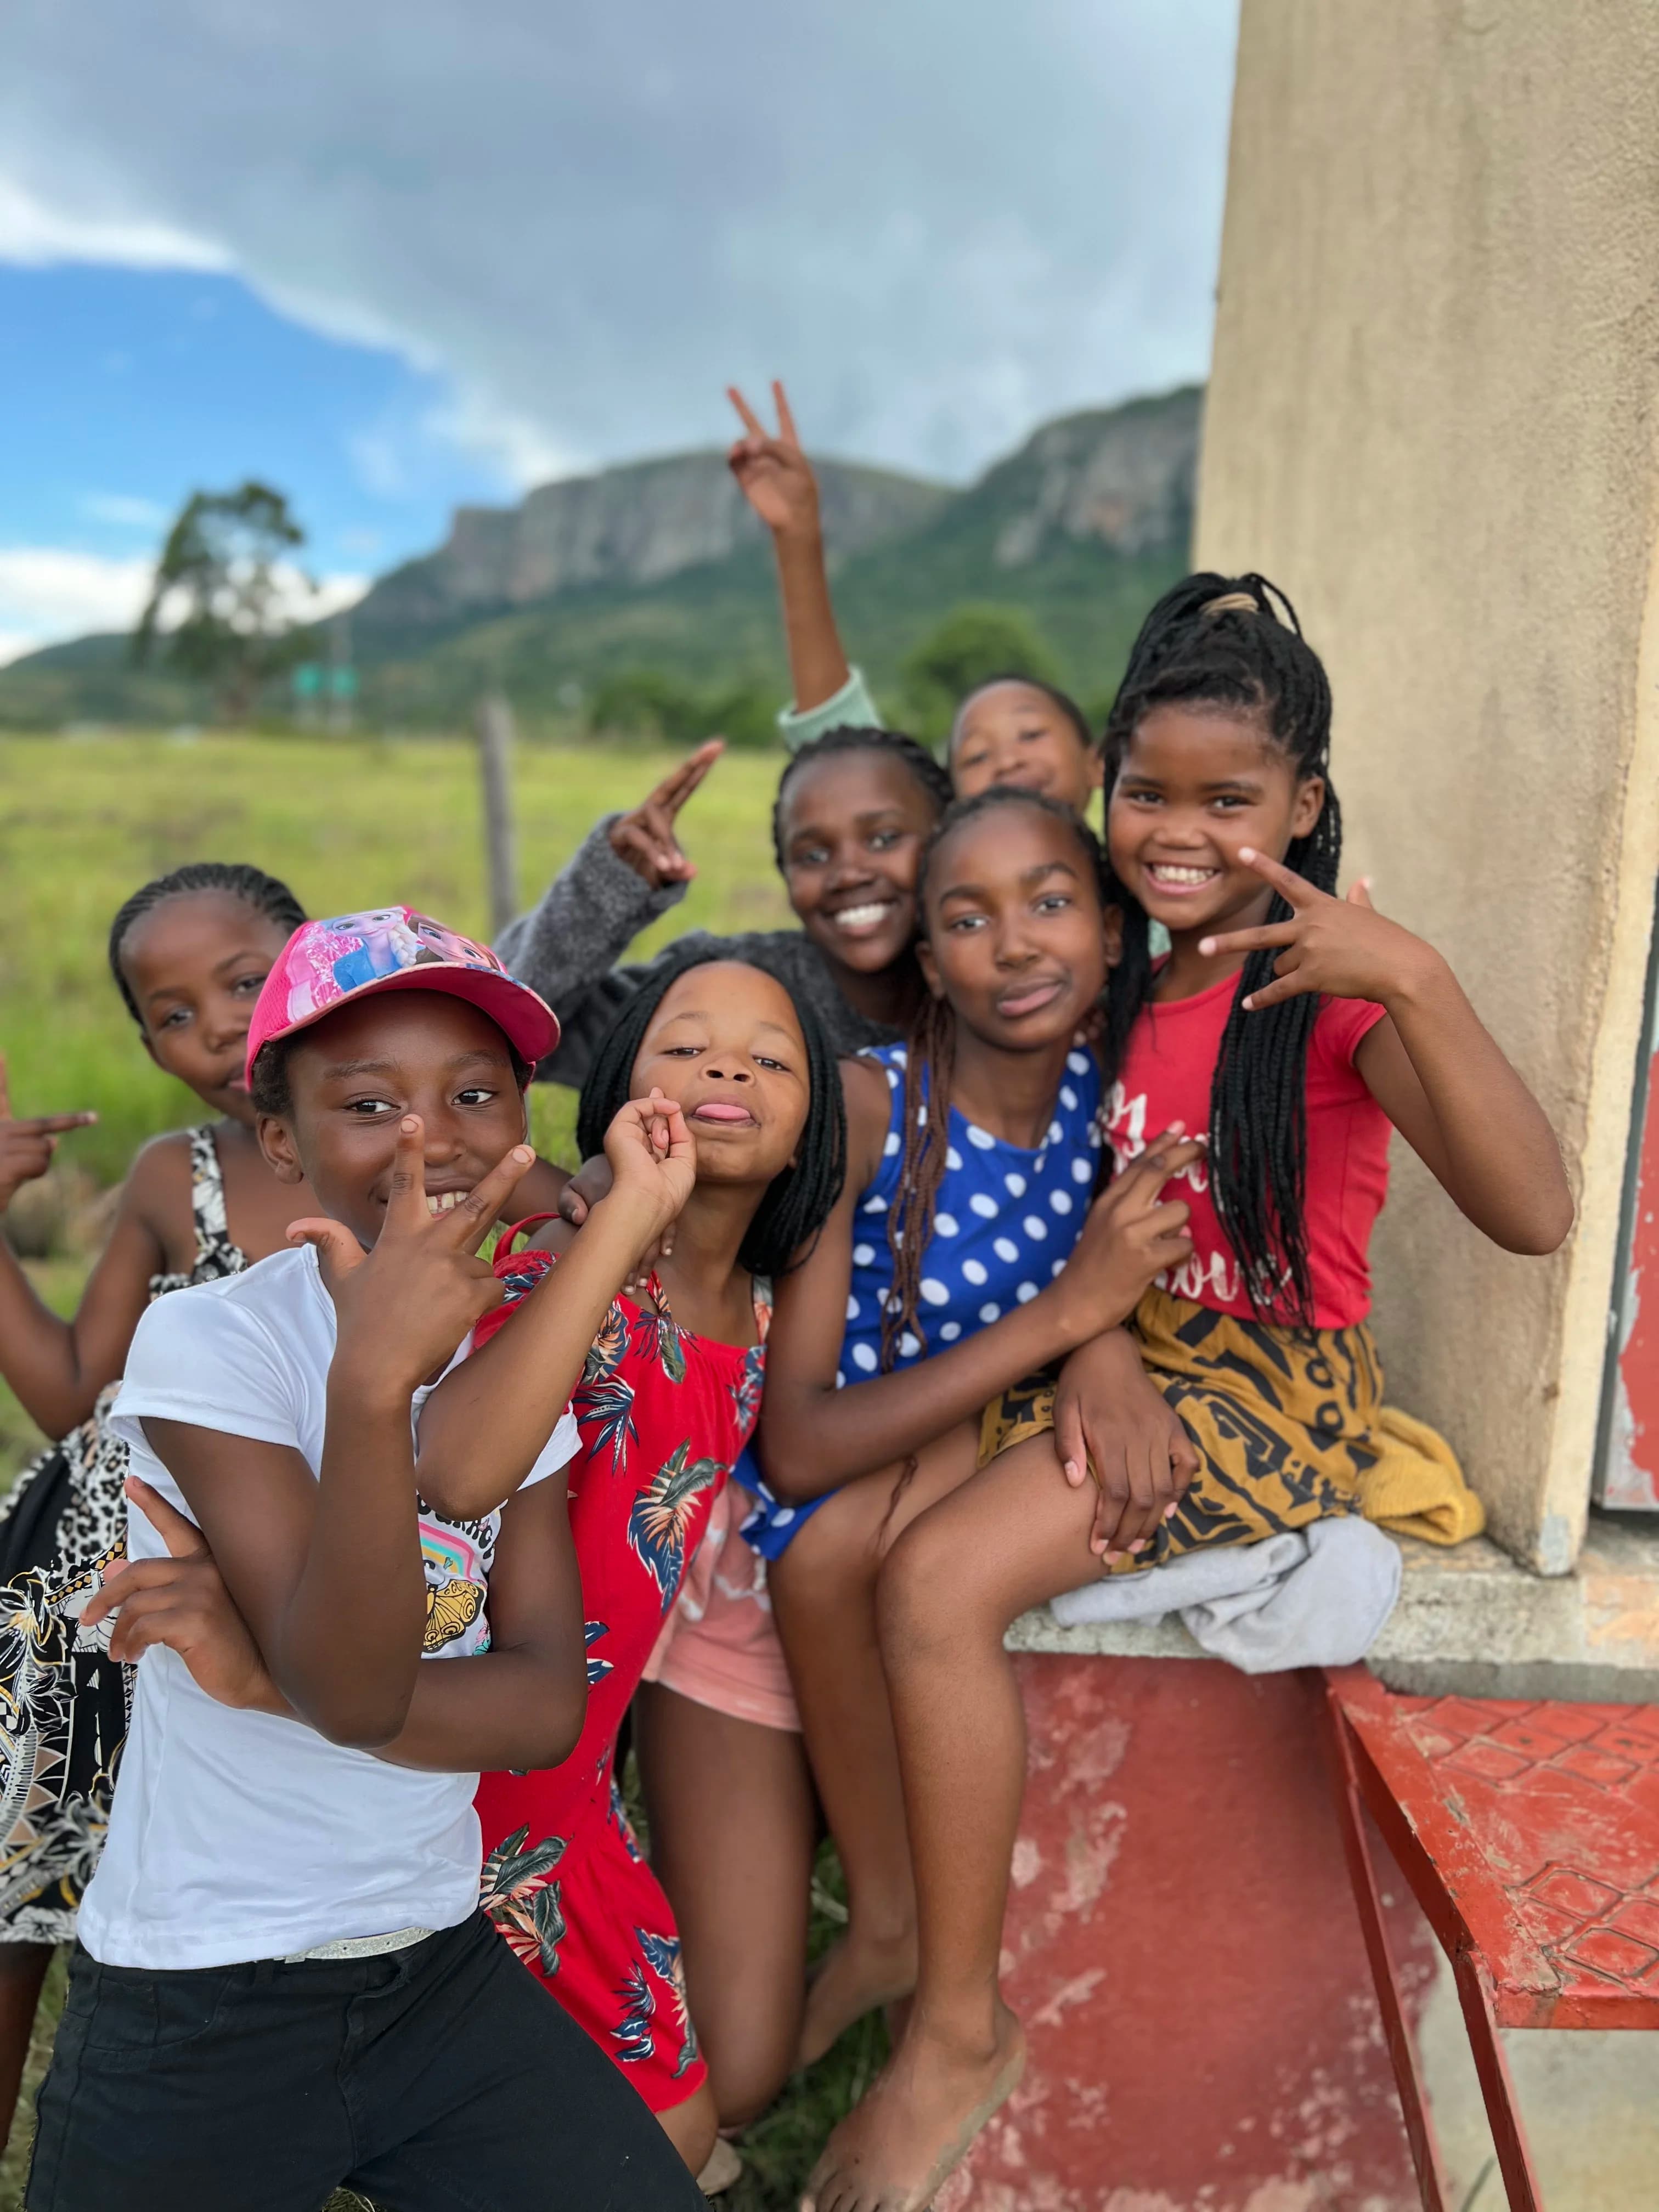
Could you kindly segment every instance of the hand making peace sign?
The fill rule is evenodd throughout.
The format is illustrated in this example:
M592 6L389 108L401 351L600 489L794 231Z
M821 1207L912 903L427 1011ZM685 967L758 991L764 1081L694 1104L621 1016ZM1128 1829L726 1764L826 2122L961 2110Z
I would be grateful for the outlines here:
M663 780L638 807L617 817L608 834L612 850L654 890L691 879L697 871L678 844L675 825L677 815L725 750L725 738L715 737L702 744Z
M96 1112L84 1111L12 1120L5 1060L0 1054L0 1212L5 1209L20 1187L45 1175L51 1165L58 1135L97 1122Z
M338 1328L336 1361L355 1361L388 1388L410 1394L444 1366L477 1321L502 1300L502 1285L477 1251L535 1156L529 1145L515 1146L450 1210L432 1213L424 1185L424 1126L419 1115L407 1115L399 1124L384 1225L372 1251L366 1252L351 1230L331 1218L307 1218L290 1223L286 1232L290 1243L310 1243L317 1250L324 1284L336 1308Z
M744 423L747 434L732 447L727 462L747 501L765 526L775 533L817 537L819 525L817 487L811 465L805 455L781 381L774 380L772 389L779 418L779 432L773 437L736 387L727 387L727 394Z
M1289 921L1202 938L1197 949L1208 957L1278 948L1273 981L1249 994L1242 1002L1248 1011L1261 1011L1299 994L1316 994L1386 1003L1434 953L1424 941L1376 912L1371 902L1368 879L1357 880L1343 900L1321 891L1302 877L1259 852L1244 848L1238 858L1255 869L1294 909Z

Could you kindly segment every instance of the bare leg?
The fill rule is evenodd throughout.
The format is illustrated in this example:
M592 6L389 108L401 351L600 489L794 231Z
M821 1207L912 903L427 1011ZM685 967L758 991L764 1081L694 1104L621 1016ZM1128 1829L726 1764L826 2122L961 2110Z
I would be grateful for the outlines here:
M690 2007L722 2128L745 2124L771 2103L794 2065L804 2005L811 1875L817 1838L817 1810L801 1739L795 1732L732 1717L659 1684L647 1683L635 1693L635 1738L650 1831L652 1864L667 1894L680 1932Z
M1022 1703L1002 1634L1021 1611L1100 1571L1088 1548L1094 1492L1067 1487L1047 1436L1013 1448L916 1522L895 1544L879 1580L880 1632L901 1765L918 1902L919 1974L915 2003L902 2042L866 2099L831 2136L804 2200L817 2212L921 2212L1018 2080L1024 2051L1020 2026L1000 1997L998 1971L1004 1911L1024 1776L1025 1739Z
M707 2165L717 2139L718 2124L713 2094L706 2081L684 2102L658 2113L659 2124L694 2176L700 2174Z
M811 2063L828 2051L844 2029L872 2008L906 1996L915 1983L915 1904L901 1784L876 1621L875 1593L883 1556L917 1516L971 1476L976 1458L977 1431L964 1424L921 1454L916 1472L894 1504L899 1469L889 1469L848 1484L812 1516L769 1575L775 1617L799 1701L812 1771L846 1877L849 1911L848 1934L828 1954L809 1990L798 2063Z
M41 1988L54 1953L52 1945L8 1942L0 1945L0 2146L3 2146L10 2128L28 2053Z

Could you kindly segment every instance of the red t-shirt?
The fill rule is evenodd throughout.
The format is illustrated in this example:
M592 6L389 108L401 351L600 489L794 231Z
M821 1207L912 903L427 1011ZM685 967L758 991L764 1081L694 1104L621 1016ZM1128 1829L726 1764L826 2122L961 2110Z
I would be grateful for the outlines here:
M1304 1213L1316 1326L1343 1328L1364 1320L1370 1307L1369 1244L1375 1220L1386 1196L1390 1122L1353 1066L1356 1048L1386 1011L1378 1004L1352 999L1322 1000L1309 1046L1306 1066L1307 1167ZM1193 997L1146 1006L1132 1029L1121 1075L1105 1101L1106 1133L1121 1170L1175 1120L1192 1133L1208 1130L1212 1074L1239 980L1236 973ZM1225 1237L1209 1193L1207 1160L1199 1159L1174 1180L1170 1191L1189 1203L1194 1253L1182 1266L1157 1278L1159 1288L1215 1310L1253 1318L1238 1261Z

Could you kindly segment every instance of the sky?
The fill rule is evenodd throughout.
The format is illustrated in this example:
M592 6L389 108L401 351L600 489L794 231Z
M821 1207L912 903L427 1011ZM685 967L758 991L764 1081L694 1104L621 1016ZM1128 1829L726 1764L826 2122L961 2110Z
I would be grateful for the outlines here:
M454 504L509 501L533 483L643 455L722 443L735 430L723 386L786 378L809 447L964 482L1052 416L1202 377L1207 360L1224 173L1237 0L11 0L0 75L0 656L133 619L165 525L190 491L258 477L285 490L309 534L304 560L332 604L442 538Z

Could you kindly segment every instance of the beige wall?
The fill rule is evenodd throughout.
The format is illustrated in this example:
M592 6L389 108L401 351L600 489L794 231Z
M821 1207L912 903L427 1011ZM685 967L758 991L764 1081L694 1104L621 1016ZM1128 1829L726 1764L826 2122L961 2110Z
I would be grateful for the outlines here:
M1198 555L1202 566L1261 569L1286 587L1330 667L1337 709L1334 769L1349 822L1348 870L1375 873L1378 903L1439 944L1555 1120L1580 1193L1580 1224L1566 1253L1547 1262L1503 1255L1473 1231L1408 1158L1379 1232L1377 1323L1394 1398L1442 1424L1462 1451L1501 1540L1547 1572L1569 1567L1583 1530L1643 979L1659 854L1659 595L1654 586L1659 354L1659 6L1655 0L1244 0L1215 344L1200 477Z

